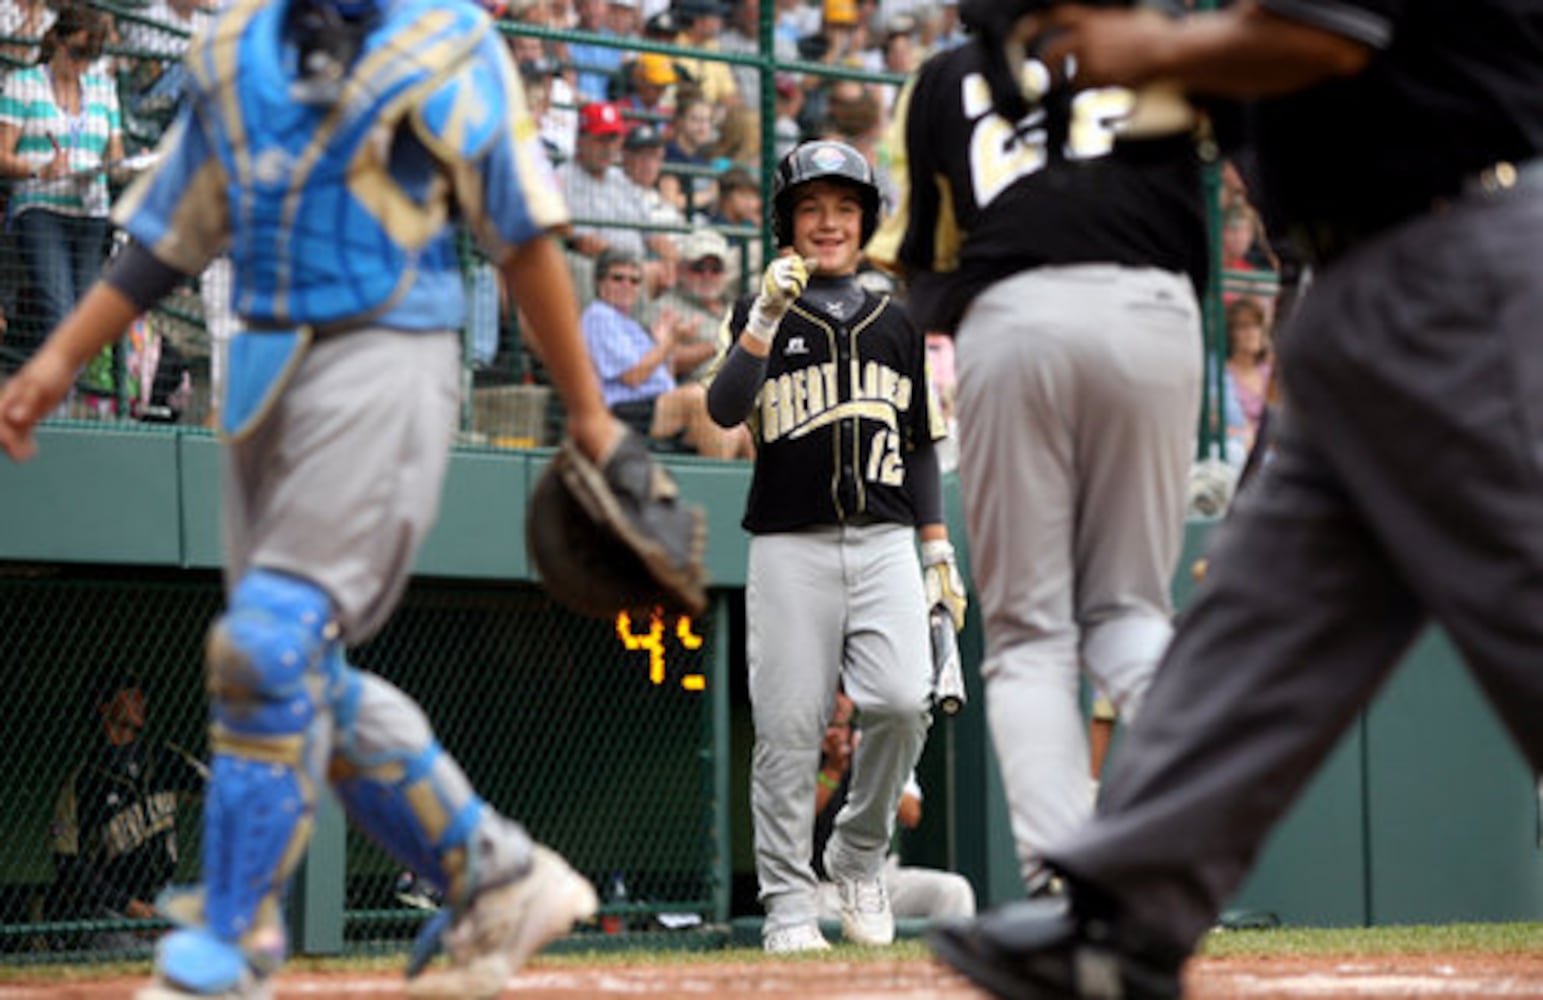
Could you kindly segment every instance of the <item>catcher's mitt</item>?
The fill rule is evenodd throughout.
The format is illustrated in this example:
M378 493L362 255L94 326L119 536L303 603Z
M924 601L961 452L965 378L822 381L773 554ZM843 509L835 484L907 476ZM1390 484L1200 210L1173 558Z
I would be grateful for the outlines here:
M612 618L621 611L660 607L667 613L703 614L707 605L703 559L706 537L705 515L699 507L681 502L677 485L667 471L652 459L641 436L627 431L601 469L591 462L570 439L565 441L533 490L527 520L527 543L539 575L552 598L575 612L601 618Z

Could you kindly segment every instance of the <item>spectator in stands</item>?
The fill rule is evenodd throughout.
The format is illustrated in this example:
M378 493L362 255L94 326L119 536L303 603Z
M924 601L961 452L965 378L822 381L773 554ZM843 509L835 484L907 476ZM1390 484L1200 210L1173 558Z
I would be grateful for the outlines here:
M6 0L0 7L0 35L17 38L41 39L55 21L56 15L54 8L45 0ZM14 64L31 64L38 61L40 51L37 45L16 42L0 46L0 53Z
M868 46L868 25L863 18L857 0L823 0L819 34L799 39L798 47L803 57L828 64L862 68L864 51Z
M679 387L673 374L673 355L690 331L672 311L661 311L651 332L634 319L643 278L640 258L624 251L610 250L601 255L596 266L596 298L581 314L581 329L601 383L606 404L617 417L656 443L678 442L704 456L725 458L748 457L748 440L739 428L727 432L717 428L706 413L704 388L699 382Z
M537 120L544 144L560 152L553 162L566 162L574 157L578 127L578 100L572 82L560 72L561 62L558 51L550 48L542 39L533 36L507 35L515 63L551 64L560 70L548 83L548 101L545 112ZM550 11L539 3L523 9L518 16L520 22L550 27Z
M854 708L851 699L838 689L835 710L821 745L821 767L817 778L813 865L820 880L816 900L820 920L835 921L841 918L840 894L824 868L824 853L834 828L836 815L847 801L852 761L861 739L860 729L854 728ZM972 883L957 873L900 864L898 856L892 853L885 864L884 879L893 915L898 918L935 920L972 917L977 909ZM922 793L914 772L907 781L897 812L897 826L914 831L922 820Z
M607 29L615 36L621 38L634 38L640 35L641 21L639 0L608 0L606 16Z
M1226 307L1227 356L1225 366L1227 456L1229 461L1240 462L1252 446L1268 400L1272 363L1267 314L1257 298L1242 295Z
M917 23L915 18L909 15L902 15L889 22L886 26L878 49L871 53L870 69L909 77L918 66ZM886 114L892 111L899 91L898 84L872 84L871 89Z
M646 248L641 231L625 224L647 222L646 208L637 200L635 188L616 163L626 126L615 105L599 102L581 107L579 135L574 159L557 170L574 220L590 220L573 227L569 245L585 258L597 258L608 249L622 251L639 260L644 259ZM667 286L666 277L655 262L648 267L650 298ZM622 225L603 225L601 220Z
M819 33L822 17L821 7L817 4L812 5L804 0L776 0L775 32L779 40L779 44L785 41L797 49L802 38Z
M651 124L636 124L623 139L622 172L633 185L633 196L644 208L647 221L658 224L683 226L685 221L681 213L660 194L658 186L664 161L664 140L661 132ZM661 277L668 287L676 281L675 267L679 259L679 241L672 232L649 232L643 239L651 255L665 264Z
M99 275L106 251L109 199L107 168L124 156L119 105L114 81L89 69L101 56L109 27L106 16L92 8L71 4L60 9L56 20L42 38L39 65L11 72L0 85L0 173L14 181L9 209L38 322L47 331L57 325Z
M625 57L623 49L586 42L567 42L567 53L575 75L575 88L581 101L602 102L609 100L610 81L616 76ZM578 0L578 30L612 37L607 16L607 0Z
M751 227L759 230L764 226L763 205L760 185L752 174L743 167L733 167L720 175L718 206L712 218L714 224L739 227ZM745 275L759 275L762 270L762 242L759 234L752 236L730 236L730 272Z
M727 109L719 124L717 137L711 146L711 161L714 165L726 167L730 165L759 165L761 161L761 130L758 112L748 107L741 106Z
M81 759L74 761L57 794L48 840L57 878L48 905L50 919L153 919L155 895L173 880L179 856L177 810L181 798L200 793L208 770L189 753L172 743L155 743L145 738L149 704L147 686L130 672L110 668L93 684L88 706L93 728L92 745ZM135 942L134 935L100 935L95 943L106 948Z
M733 6L727 29L721 36L720 47L722 52L750 55L759 55L759 36L760 0L739 0ZM760 91L761 73L759 67L735 65L731 70L743 106L756 112L760 107ZM776 31L773 36L774 56L778 61L792 61L798 58L797 35Z
M682 95L678 103L669 141L665 148L665 161L668 166L700 171L712 166L711 148L714 136L713 106L703 97ZM660 192L690 219L711 213L716 197L716 186L711 178L700 174L677 174L667 171L660 183Z
M800 117L803 111L805 98L804 91L796 75L780 71L775 77L775 107L774 138L777 161L781 162L804 138L804 130L800 123Z
M567 161L568 155L553 139L544 124L550 112L552 88L556 82L561 80L561 75L556 63L544 56L529 60L519 60L517 63L524 87L527 105L532 118L538 123L539 139L548 158L555 166Z
M659 297L653 308L654 315L674 314L677 326L685 331L677 342L672 362L674 375L680 383L699 382L712 365L717 353L720 328L725 314L731 304L727 294L729 274L732 263L729 244L721 234L709 228L695 229L683 243L677 285Z
M628 92L616 102L625 117L634 122L641 121L653 124L664 124L673 118L675 104L673 90L679 78L674 64L669 57L659 53L644 53L624 67L625 78L629 81Z
M715 53L720 51L720 39L724 31L724 22L727 6L719 0L676 0L674 10L685 28L675 41L677 45ZM701 96L713 107L726 109L743 103L733 73L727 63L697 58L683 58L680 63L687 75L694 81Z
M952 48L964 43L967 38L959 18L958 0L943 0L930 10L936 21L931 27L930 37L926 38L925 52L919 54L922 59L937 52Z
M121 42L131 54L118 58L125 71L119 75L128 87L121 97L129 122L129 134L149 142L162 133L181 100L188 81L187 70L181 60L192 35L212 19L212 10L201 0L152 0L145 7L132 10L133 17L121 16Z

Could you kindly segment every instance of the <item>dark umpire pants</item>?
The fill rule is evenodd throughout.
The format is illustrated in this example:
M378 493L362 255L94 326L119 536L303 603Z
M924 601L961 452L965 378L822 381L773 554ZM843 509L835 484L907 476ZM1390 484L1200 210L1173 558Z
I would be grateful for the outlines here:
M1430 618L1445 625L1482 689L1534 765L1543 770L1543 503L1543 212L1543 193L1519 189L1496 196L1471 196L1370 240L1321 271L1297 308L1281 357L1288 406L1275 457L1217 535L1207 579L1187 612L1104 788L1095 822L1046 854L1054 865L1106 892L1131 921L1191 948L1241 882L1264 838Z

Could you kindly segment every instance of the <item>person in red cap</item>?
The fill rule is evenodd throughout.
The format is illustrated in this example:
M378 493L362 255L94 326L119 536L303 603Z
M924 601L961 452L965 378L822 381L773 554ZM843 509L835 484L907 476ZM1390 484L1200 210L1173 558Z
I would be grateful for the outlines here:
M592 102L581 106L575 158L557 171L575 222L568 245L588 260L576 262L583 271L605 250L623 251L640 260L649 253L641 231L626 224L648 222L645 206L636 198L634 188L616 163L627 126L616 105L608 102ZM645 286L650 298L669 282L657 260L645 264ZM586 287L581 275L578 287ZM620 225L601 225L602 221Z

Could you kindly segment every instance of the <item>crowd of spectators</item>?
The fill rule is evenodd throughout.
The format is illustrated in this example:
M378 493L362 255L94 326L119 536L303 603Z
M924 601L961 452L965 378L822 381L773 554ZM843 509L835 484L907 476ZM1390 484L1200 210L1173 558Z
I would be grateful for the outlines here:
M933 52L964 41L954 0L528 0L489 6L500 19L546 153L557 170L576 221L566 250L583 308L595 301L603 282L595 267L603 254L614 251L635 260L642 278L631 318L650 333L664 309L706 322L703 310L725 308L763 268L762 85L773 86L772 154L778 159L804 138L837 137L864 152L891 200L886 137L900 79ZM111 182L128 176L109 169L153 140L175 106L186 80L177 59L191 34L210 19L215 0L147 0L115 18L80 0L0 0L0 55L10 69L0 86L0 174L7 176L6 251L17 261L0 288L0 339L8 318L24 311L34 338L51 327L97 274L110 248L105 217ZM1273 273L1275 261L1237 170L1224 173L1223 297L1239 316L1259 314L1257 360L1242 374L1232 351L1219 361L1218 427L1224 426L1229 460L1252 440L1261 376L1268 382L1272 309L1266 285L1249 278ZM626 41L659 42L709 53L756 54L762 3L772 4L774 54L779 61L802 61L890 76L882 79L843 79L784 70L765 78L759 67L630 48ZM484 327L470 364L488 369L507 362L522 340L499 332L495 350ZM210 328L230 329L225 287L205 280L204 308ZM14 365L27 343L15 334L0 343L0 358ZM595 41L522 33L523 26L590 33ZM670 373L686 386L702 378L705 363ZM716 235L723 252L691 257ZM528 377L540 372L536 363L514 365ZM135 127L148 130L145 142L135 143Z

